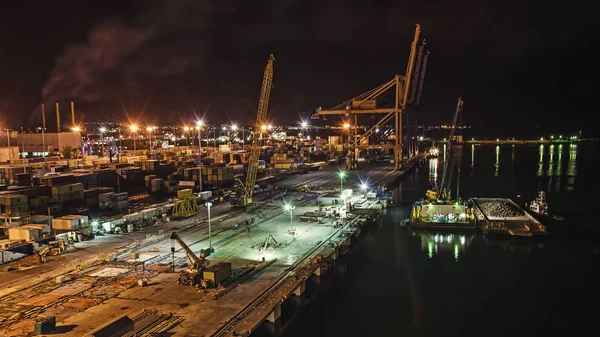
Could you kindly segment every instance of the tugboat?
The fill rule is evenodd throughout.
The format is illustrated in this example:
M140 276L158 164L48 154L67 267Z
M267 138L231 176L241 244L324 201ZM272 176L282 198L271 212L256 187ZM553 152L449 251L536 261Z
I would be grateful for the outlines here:
M540 221L553 229L560 227L565 224L565 219L559 216L550 214L549 211L548 205L546 201L546 195L544 191L539 191L537 198L530 202L526 204L526 209L529 213Z

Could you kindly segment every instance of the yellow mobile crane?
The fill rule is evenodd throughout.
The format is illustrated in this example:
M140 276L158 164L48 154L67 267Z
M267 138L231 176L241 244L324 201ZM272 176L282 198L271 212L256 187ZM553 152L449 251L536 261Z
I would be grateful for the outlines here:
M204 269L208 266L208 260L206 260L204 252L202 252L199 257L191 250L179 236L176 232L173 232L169 239L176 241L179 244L186 254L190 262L190 266L187 270L180 273L178 280L178 284L190 286L197 286L202 284L203 274ZM171 248L173 255L175 250L175 249L174 247Z
M261 149L262 133L266 128L266 119L273 77L273 64L275 59L272 53L267 63L264 73L256 121L255 130L260 132L259 133L255 133L252 141L250 157L248 163L248 169L246 177L245 188L241 189L242 194L236 204L236 206L244 207L248 204L252 203L252 196L257 176L259 158Z

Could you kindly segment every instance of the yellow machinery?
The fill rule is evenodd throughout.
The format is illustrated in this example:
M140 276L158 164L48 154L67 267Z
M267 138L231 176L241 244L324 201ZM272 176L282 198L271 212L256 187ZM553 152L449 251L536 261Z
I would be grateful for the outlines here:
M238 189L237 192L238 195L232 200L232 205L236 207L244 207L249 203L248 200L248 196L252 194L247 190L247 189L245 185L239 178L235 178L235 181L237 184Z
M174 204L172 215L173 218L183 218L191 216L197 213L199 209L198 205L197 198L188 196L183 198L182 200L177 200Z
M36 251L36 255L38 263L45 263L46 261L46 257L47 255L56 256L61 254L66 248L64 240L58 240L56 241L50 241L48 242L48 246L46 246L37 252Z
M266 119L269 100L272 85L273 75L273 64L275 59L273 55L271 54L265 69L263 79L256 121L256 130L265 130L266 126ZM258 162L261 148L262 132L258 135L255 134L252 141L251 151L248 163L248 170L246 178L245 188L246 196L245 195L246 204L252 203L252 195L256 181L258 166Z
M201 253L199 257L192 251L189 247L179 236L176 232L173 232L169 239L176 241L181 247L185 252L188 259L190 263L190 267L185 271L180 274L178 280L178 284L192 286L198 286L202 284L203 273L204 269L208 266L208 260L205 259L205 254ZM171 250L174 255L175 249L176 248L172 247Z

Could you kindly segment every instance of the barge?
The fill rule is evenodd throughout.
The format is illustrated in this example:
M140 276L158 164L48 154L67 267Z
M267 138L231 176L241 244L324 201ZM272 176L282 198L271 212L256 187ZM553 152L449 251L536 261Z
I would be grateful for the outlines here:
M468 202L460 201L449 201L445 202L433 201L428 202L418 201L413 204L411 215L410 224L412 228L417 229L450 230L477 230L477 222L473 212L473 209Z
M545 226L511 200L507 198L470 198L475 217L480 227L485 235L493 235L519 237L536 237L549 235Z

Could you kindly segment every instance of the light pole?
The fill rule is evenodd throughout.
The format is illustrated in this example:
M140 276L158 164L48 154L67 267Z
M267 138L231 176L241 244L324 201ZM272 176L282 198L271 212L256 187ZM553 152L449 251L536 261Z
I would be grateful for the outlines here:
M186 126L184 127L184 131L186 142L186 146L188 146L188 134L187 134L190 129L188 126Z
M152 133L153 127L150 126L148 127L147 128L149 143L149 150L152 151Z
M136 144L136 133L138 128L137 125L131 125L130 128L131 130L134 134L134 149L135 153L137 151Z
M289 204L285 204L285 210L289 211L290 213L290 232L294 233L293 222L293 211L296 207Z
M340 179L340 192L343 192L343 181L346 175L345 171L339 171L338 175Z
M363 192L366 196L366 192L368 188L368 185L364 183L362 183L361 186L361 188Z
M231 130L233 131L234 140L235 140L236 130L237 132L238 126L236 124L232 124L231 126Z
M211 215L210 210L212 206L212 203L210 202L206 202L205 204L207 208L208 212L208 220L209 238L209 248L212 248L211 233Z
M77 133L80 140L81 140L81 132L80 134L81 129L77 126L74 126L72 129L72 131ZM84 151L85 144L83 144L82 147L82 157L84 153L83 149Z
M199 162L199 191L202 191L202 156L201 137L201 129L204 124L203 120L199 120L198 122L197 120L198 139L199 145L198 143L199 149L199 156L198 154Z
M9 151L8 154L9 163L10 163L11 157L11 151L12 153L10 146L10 135L9 128L6 128L7 136L7 146Z
M98 130L100 131L101 139L100 138L101 146L101 157L104 157L104 140L103 135L106 131L106 128L104 127L102 127Z

